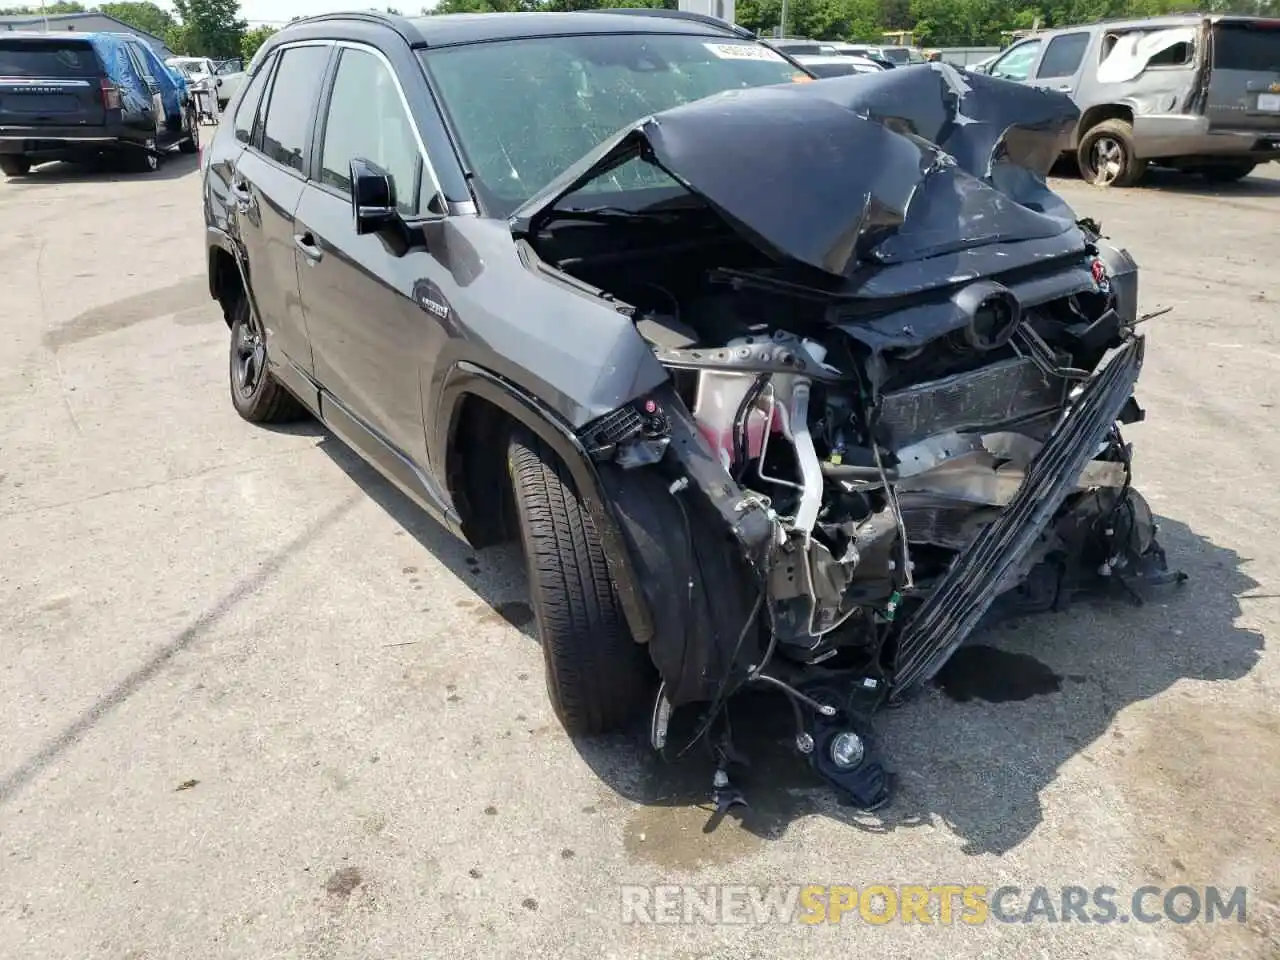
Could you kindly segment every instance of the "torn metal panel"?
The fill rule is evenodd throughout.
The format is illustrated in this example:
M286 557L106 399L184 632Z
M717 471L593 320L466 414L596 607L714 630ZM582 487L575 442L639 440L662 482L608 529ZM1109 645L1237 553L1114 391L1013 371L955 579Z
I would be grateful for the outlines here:
M703 200L749 242L775 260L795 262L844 279L861 265L906 263L994 244L1044 240L1078 232L1069 209L1047 189L1043 179L1077 120L1078 110L1068 97L980 76L965 76L949 65L937 63L864 76L844 77L812 83L733 90L650 116L607 140L527 202L512 219L535 232L547 212L580 187L637 157L654 164Z
M1137 31L1121 34L1114 39L1114 44L1097 69L1097 80L1101 83L1120 83L1133 80L1146 71L1151 62L1182 44L1193 52L1197 40L1198 28L1194 26L1180 26L1171 28L1146 32ZM1189 53L1184 57L1180 56L1176 63L1189 63L1193 54Z

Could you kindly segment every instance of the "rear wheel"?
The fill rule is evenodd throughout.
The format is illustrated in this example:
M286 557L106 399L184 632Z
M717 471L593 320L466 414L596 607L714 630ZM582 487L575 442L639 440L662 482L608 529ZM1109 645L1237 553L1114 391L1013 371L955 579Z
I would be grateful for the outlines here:
M198 153L200 148L200 131L199 118L194 108L190 108L185 112L188 126L188 136L179 143L179 153L190 155Z
M1129 187L1139 182L1146 170L1147 162L1137 158L1131 123L1121 119L1109 119L1101 122L1091 128L1081 137L1077 152L1077 162L1082 179L1098 187Z
M30 170L32 165L31 160L27 157L19 155L0 155L0 168L6 176L13 177L25 176Z
M1210 165L1200 168L1199 172L1203 178L1212 183L1228 183L1235 182L1249 175L1256 168L1256 163L1250 162L1236 162Z
M127 157L129 169L137 173L146 173L158 171L160 164L160 158L158 148L158 142L154 139L149 139L142 144L133 148L131 154Z
M654 670L645 647L633 641L614 591L601 541L563 463L545 443L523 428L516 428L509 437L507 457L528 574L529 588L545 661L548 692L555 712L569 734L588 735L614 731L626 725L647 702Z
M267 362L266 341L260 324L254 316L246 297L237 298L231 310L230 353L230 388L233 404L238 414L247 421L257 423L281 423L298 419L305 414L304 407L272 376Z

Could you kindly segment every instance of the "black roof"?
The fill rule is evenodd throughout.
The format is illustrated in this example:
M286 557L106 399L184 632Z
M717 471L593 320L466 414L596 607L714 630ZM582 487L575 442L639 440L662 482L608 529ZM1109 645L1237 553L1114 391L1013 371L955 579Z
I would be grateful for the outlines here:
M289 32L303 30L310 34L326 25L354 22L370 25L379 24L395 30L413 47L429 47L546 36L635 33L691 34L704 36L754 38L749 31L711 17L687 12L638 8L605 11L573 12L552 12L470 13L422 16L409 18L366 11L332 13L295 21L281 31L281 40Z

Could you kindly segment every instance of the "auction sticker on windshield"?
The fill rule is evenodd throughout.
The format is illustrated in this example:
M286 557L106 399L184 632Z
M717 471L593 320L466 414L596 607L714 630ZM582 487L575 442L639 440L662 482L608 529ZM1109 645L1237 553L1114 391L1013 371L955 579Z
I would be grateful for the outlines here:
M769 48L761 45L745 44L728 44L707 43L703 44L712 54L721 59L744 60L785 61L781 55Z

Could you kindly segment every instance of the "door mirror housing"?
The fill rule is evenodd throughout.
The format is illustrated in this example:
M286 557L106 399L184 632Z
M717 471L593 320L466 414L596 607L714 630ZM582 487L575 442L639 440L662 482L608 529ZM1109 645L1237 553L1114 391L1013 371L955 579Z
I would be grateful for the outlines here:
M357 157L350 162L350 177L353 213L357 235L365 235L378 232L398 220L394 187L390 176L369 161Z

